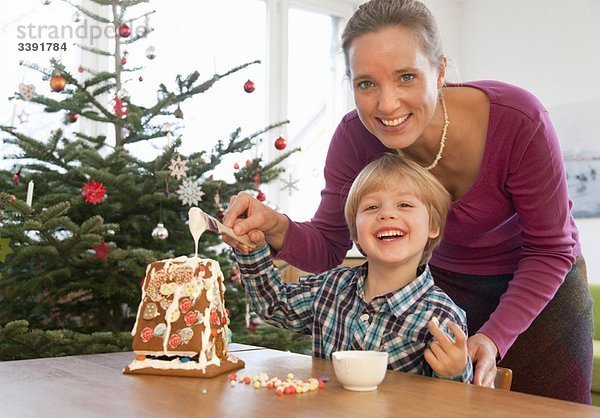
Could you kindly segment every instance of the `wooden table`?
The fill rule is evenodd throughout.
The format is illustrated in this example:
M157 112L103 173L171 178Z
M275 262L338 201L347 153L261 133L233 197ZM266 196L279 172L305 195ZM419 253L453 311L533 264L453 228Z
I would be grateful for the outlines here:
M0 417L112 417L174 417L178 418L199 417L306 417L508 417L512 418L531 417L600 417L600 408L546 398L389 371L376 392L358 393L344 390L335 378L330 361L286 352L236 344L231 344L231 351L246 362L246 368L238 371L238 375L255 375L261 372L284 379L290 372L303 379L313 376L331 378L324 389L297 395L285 395L278 397L273 391L265 388L255 389L250 385L230 386L226 375L204 379L156 376L122 375L122 368L132 360L133 353L118 353L0 362Z

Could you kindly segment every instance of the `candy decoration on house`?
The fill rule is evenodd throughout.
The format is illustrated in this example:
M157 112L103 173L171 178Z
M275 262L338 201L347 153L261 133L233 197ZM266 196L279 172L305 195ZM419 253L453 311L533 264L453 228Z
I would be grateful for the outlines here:
M9 244L10 244L10 238L0 238L0 262L4 262L6 258L7 255L13 253L13 251Z
M188 179L184 179L182 183L176 192L184 205L186 204L190 206L197 206L202 199L205 193L202 190L199 180Z
M106 197L106 190L104 185L102 182L92 181L88 181L82 188L82 195L85 202L96 204L101 203Z
M255 88L255 86L254 82L248 79L244 84L244 90L246 93L250 93L254 92Z
M12 179L15 185L19 185L20 183L20 179L22 167L21 167L13 174Z
M35 93L35 85L31 84L28 84L20 83L18 87L19 89L19 94L22 99L28 101L32 99Z
M105 261L107 260L107 256L109 251L111 251L111 247L107 246L104 240L103 238L99 244L91 247L95 250L94 258L97 259L101 259Z
M177 180L187 177L187 171L190 169L187 165L187 161L182 160L180 156L177 156L177 159L171 159L169 168L171 177L176 177Z
M161 241L167 239L169 235L169 231L168 230L164 225L163 223L157 223L156 227L153 229L151 235L153 239L157 241Z
M50 80L50 85L51 89L55 92L59 92L63 91L66 86L67 82L66 80L61 74L57 73L58 74L53 75Z
M282 150L286 148L287 144L287 143L286 139L280 136L275 140L275 141L274 145L277 150Z
M125 23L122 23L118 28L118 33L120 37L125 38L129 37L131 34L131 30L129 26Z

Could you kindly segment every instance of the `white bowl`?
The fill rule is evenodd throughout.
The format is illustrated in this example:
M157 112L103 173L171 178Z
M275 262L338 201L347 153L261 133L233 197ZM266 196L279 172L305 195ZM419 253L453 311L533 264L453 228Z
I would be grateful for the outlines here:
M386 352L356 350L354 351L337 351L332 354L332 361L335 374L338 380L345 389L355 391L374 391L383 380L386 374L388 359L388 353Z

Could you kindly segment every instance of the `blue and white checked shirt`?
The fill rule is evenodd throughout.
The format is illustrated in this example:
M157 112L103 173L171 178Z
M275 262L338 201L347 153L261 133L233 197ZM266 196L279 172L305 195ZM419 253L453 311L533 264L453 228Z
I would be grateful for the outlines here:
M427 328L427 323L434 315L439 319L441 328L447 333L452 335L447 326L448 321L456 322L467 334L466 315L441 289L435 286L428 266L415 280L402 288L384 295L376 296L369 304L364 301L365 279L367 275L368 263L355 267L339 267L322 273L302 277L298 283L284 283L278 270L272 262L269 247L265 245L246 256L236 251L237 258L250 309L270 324L313 337L313 356L331 358L332 353L339 350L368 350L385 351L389 353L388 369L436 377L441 377L431 370L424 357L424 351L433 338ZM451 377L452 380L467 382L472 380L472 365L469 360L467 366L462 374Z

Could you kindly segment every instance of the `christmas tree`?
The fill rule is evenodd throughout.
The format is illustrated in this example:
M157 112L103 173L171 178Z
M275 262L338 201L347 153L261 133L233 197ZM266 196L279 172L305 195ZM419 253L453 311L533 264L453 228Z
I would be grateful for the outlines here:
M258 155L235 167L234 181L219 180L213 174L226 155L240 155L256 147L262 135L285 121L248 135L237 127L227 139L221 140L212 148L184 155L179 151L182 142L165 118L182 119L181 103L206 91L219 81L258 62L249 62L203 80L197 71L185 77L177 74L173 88L159 84L156 102L151 105L138 105L123 86L126 78L136 77L141 67L128 67L125 45L130 48L148 35L148 29L133 33L128 23L147 16L150 12L134 14L141 0L92 0L110 10L108 20L80 6L75 7L88 18L114 26L115 36L111 51L82 46L89 51L112 59L112 71L96 71L92 68L67 68L58 60L52 59L48 68L30 62L21 64L40 72L49 83L47 89L59 94L35 93L33 86L21 84L11 100L27 100L43 106L47 113L63 113L66 126L82 118L107 126L107 133L95 136L80 132L68 133L58 126L43 138L35 138L21 133L16 127L0 125L0 129L8 135L4 142L13 144L19 151L9 157L14 163L13 169L0 172L0 329L20 344L27 345L27 326L40 330L68 329L71 334L130 331L140 296L140 286L147 264L158 259L190 254L194 245L186 223L189 206L197 206L217 217L222 216L230 197L241 190L253 190L259 199L264 196L259 185L275 180L283 170L279 165L292 151L282 152L279 158L266 163ZM263 326L257 334L244 336L248 321L243 294L230 253L216 234L205 233L200 241L199 254L220 261L227 281L226 303L231 312L234 339L241 342L284 341L305 351L306 341ZM131 152L128 147L166 136L170 141L152 161L143 161ZM255 89L249 80L243 87L247 94ZM113 347L125 349L119 334ZM106 334L97 334L102 336L99 347L107 348ZM53 355L49 348L45 355Z

